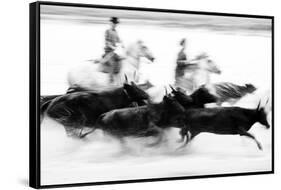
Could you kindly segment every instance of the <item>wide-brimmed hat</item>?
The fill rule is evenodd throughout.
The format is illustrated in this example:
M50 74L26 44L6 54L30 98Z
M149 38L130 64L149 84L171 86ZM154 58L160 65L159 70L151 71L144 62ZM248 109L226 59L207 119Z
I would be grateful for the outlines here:
M116 17L111 17L110 21L115 24L118 24L119 23L119 19Z

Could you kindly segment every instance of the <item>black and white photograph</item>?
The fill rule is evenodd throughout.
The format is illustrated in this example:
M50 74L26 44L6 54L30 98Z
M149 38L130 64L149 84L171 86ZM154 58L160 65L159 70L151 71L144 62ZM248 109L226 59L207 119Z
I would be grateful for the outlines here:
M259 16L180 11L106 6L83 6L46 3L41 3L39 8L40 38L39 60L40 64L38 106L39 132L40 170L40 185L44 186L121 181L156 179L188 178L204 176L256 173L269 173L273 171L273 56L273 19L269 16Z

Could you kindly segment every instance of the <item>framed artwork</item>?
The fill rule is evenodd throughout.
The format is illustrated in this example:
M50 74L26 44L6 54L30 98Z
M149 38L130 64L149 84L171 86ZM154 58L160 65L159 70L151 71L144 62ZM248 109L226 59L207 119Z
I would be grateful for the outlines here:
M270 16L160 9L51 2L41 2L30 3L30 186L36 188L156 181L274 173L274 17Z

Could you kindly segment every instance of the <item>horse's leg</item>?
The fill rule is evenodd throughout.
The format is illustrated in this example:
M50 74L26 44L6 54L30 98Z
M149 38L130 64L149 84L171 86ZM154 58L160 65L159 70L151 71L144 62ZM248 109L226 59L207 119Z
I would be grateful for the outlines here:
M248 132L242 127L239 128L239 133L241 136L245 136L250 138L254 140L256 143L259 149L262 150L262 146L260 142L251 134Z
M177 143L183 143L185 140L186 135L181 135L180 139L177 140Z
M100 64L104 64L112 59L114 55L114 52L109 52L105 53L102 57L103 58L99 60Z

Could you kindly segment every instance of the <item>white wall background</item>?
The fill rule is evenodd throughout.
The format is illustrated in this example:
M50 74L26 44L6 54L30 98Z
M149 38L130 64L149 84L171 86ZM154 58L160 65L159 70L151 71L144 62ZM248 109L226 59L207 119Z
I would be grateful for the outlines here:
M28 100L29 96L28 91L28 79L29 75L28 68L28 56L29 48L28 29L29 31L28 18L28 1L15 0L1 1L0 16L1 21L0 38L0 61L1 67L0 71L1 91L0 95L1 109L0 117L2 121L0 124L2 129L0 136L0 189L28 189ZM281 123L281 118L277 117L280 112L280 105L279 98L281 95L281 90L278 86L280 79L280 66L278 63L281 57L278 53L280 44L279 35L281 32L281 20L280 6L277 1L271 0L254 1L246 0L233 0L229 1L217 0L208 1L200 0L193 1L181 0L166 1L156 0L121 0L117 1L111 0L67 0L71 2L97 4L101 4L158 8L221 12L274 15L275 17L275 47L276 51L275 62L275 80L277 84L275 87L276 92L275 97L275 114L276 118L275 125L275 143L276 147L275 152L276 174L272 175L247 176L188 180L131 184L100 186L73 188L71 189L122 189L126 190L133 189L180 189L227 189L232 190L249 188L258 190L267 188L276 189L281 185L280 179L281 175L279 149L281 141L279 138L279 126Z

